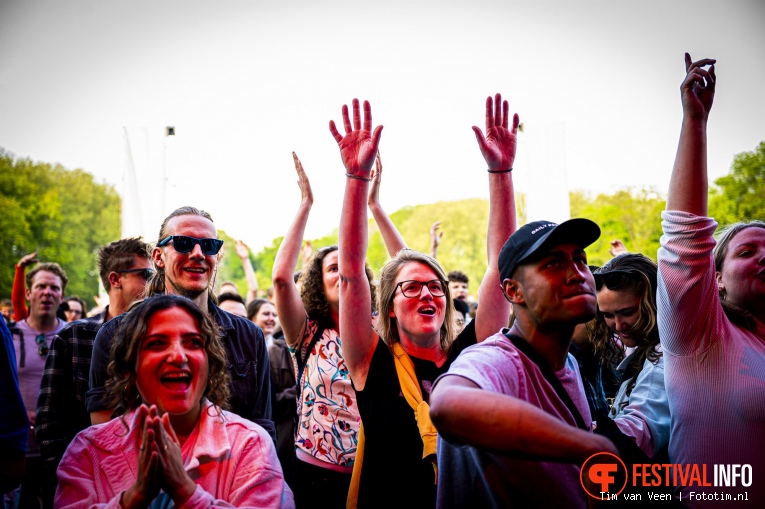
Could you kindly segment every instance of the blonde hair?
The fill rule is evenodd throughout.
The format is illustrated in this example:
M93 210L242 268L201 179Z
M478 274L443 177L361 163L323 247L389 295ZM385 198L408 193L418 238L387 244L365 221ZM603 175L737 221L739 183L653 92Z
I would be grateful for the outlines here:
M396 279L401 269L409 263L419 263L425 265L435 272L438 278L442 280L447 280L445 272L435 259L422 253L405 248L385 264L381 270L378 291L379 315L376 328L383 341L392 349L392 344L400 341L396 318L390 316L397 285ZM446 300L444 321L440 328L440 345L444 353L448 353L455 336L454 322L453 315L454 311L453 300L449 291L448 284L444 284L444 292Z

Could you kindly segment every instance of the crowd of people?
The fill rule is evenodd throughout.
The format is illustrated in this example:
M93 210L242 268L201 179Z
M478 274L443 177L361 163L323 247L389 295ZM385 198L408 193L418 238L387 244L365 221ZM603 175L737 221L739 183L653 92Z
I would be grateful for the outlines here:
M535 220L517 228L513 178L519 120L499 93L485 101L485 128L472 127L487 170L489 198L485 273L474 296L460 267L443 268L436 257L444 233L439 222L430 227L431 253L411 250L380 203L383 169L379 148L383 127L373 125L371 104L356 100L342 108L343 135L332 120L328 128L338 145L345 174L338 244L315 249L303 237L314 200L309 177L296 153L292 153L302 199L274 260L271 289L262 294L245 243L234 245L247 281L245 293L232 281L215 282L223 246L210 213L188 205L165 217L155 242L125 237L100 248L97 269L109 302L89 311L83 299L65 293L69 277L57 263L40 261L34 252L19 259L10 301L2 301L0 369L0 484L5 508L96 507L422 508L585 507L600 503L589 494L581 465L594 454L610 453L632 466L745 465L751 470L750 483L731 487L663 483L650 490L671 496L670 505L714 507L765 503L765 221L744 221L721 228L707 213L706 133L716 85L714 59L693 60L685 54L686 76L681 85L683 120L662 226L659 254L628 252L621 240L612 241L612 258L601 266L588 265L586 249L602 235L599 226L585 217L561 222ZM380 268L367 264L369 212L382 234L390 259ZM641 496L647 489L634 485L626 491Z

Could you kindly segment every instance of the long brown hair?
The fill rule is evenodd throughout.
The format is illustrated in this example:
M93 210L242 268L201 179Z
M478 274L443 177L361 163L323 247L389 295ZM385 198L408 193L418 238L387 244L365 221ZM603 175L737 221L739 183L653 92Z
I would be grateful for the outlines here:
M624 253L613 258L602 267L593 271L597 282L600 275L616 272L625 274L617 288L608 288L613 291L625 291L635 293L639 298L638 318L629 335L636 341L636 347L631 360L623 376L623 380L630 380L626 391L627 397L631 394L646 359L656 365L663 353L655 349L660 343L657 319L656 302L658 268L657 264L641 253ZM598 310L594 324L588 330L597 355L610 366L615 360L613 354L615 348L614 335L606 323L603 314ZM624 350L619 348L618 359L623 358Z

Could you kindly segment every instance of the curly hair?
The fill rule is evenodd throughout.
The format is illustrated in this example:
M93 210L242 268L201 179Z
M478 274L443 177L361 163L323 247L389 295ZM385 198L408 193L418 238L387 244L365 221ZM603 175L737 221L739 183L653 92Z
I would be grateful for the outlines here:
M203 396L220 408L227 409L230 396L230 378L226 368L226 354L221 341L221 333L216 323L192 301L184 297L173 295L158 295L134 302L124 317L117 331L112 345L108 370L109 379L106 383L105 388L113 410L113 416L122 416L124 421L124 415L141 405L141 398L138 392L136 367L142 341L147 334L150 320L157 312L177 307L183 309L194 319L203 338L208 364L208 381Z
M658 267L656 263L641 253L624 253L615 257L594 272L596 281L603 281L598 277L612 272L622 272L623 276L614 287L606 285L609 290L633 292L639 297L638 319L629 333L636 343L636 348L622 380L629 380L626 393L629 397L647 358L653 363L657 363L662 354L655 349L660 342L657 322L656 301ZM616 345L613 338L614 334L606 324L603 314L599 309L594 323L588 330L596 354L603 360L604 364L611 366L618 363L624 357L624 350Z
M332 318L330 303L327 300L324 289L323 278L323 260L330 253L339 249L336 244L318 249L301 272L299 279L301 285L300 290L301 298L309 318L317 322L324 328L333 329L337 327ZM365 264L366 275L369 282L372 299L370 313L374 313L377 308L376 291L376 286L374 282L374 274L369 266Z
M381 305L376 328L380 336L392 350L393 343L400 341L397 322L396 318L390 316L397 285L396 280L401 269L409 263L421 263L433 270L439 279L446 280L446 273L434 258L419 252L409 249L403 249L384 265L380 274L378 301ZM454 304L447 284L443 286L446 301L444 321L440 329L440 344L443 352L448 353L455 336L454 313Z
M722 272L723 266L730 242L740 231L749 228L758 228L765 229L765 222L758 220L744 221L731 224L721 229L716 235L717 242L713 250L713 254L715 265L715 269L718 274ZM720 301L724 311L729 320L733 323L752 332L756 330L756 323L749 312L734 305L726 299L726 291L721 289L719 292Z

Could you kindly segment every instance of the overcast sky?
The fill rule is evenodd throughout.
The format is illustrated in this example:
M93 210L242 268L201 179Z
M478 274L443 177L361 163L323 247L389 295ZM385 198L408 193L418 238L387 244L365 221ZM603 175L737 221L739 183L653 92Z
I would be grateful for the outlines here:
M718 86L709 131L710 178L726 174L736 153L753 150L765 137L765 4L762 0L694 1L424 1L184 1L0 0L0 145L17 156L84 169L123 192L126 163L126 132L160 133L165 126L176 126L176 137L159 141L169 192L159 216L188 203L211 211L218 227L248 242L255 251L286 232L300 198L290 152L297 151L314 186L315 203L306 236L315 238L337 227L344 180L338 149L326 126L331 118L340 123L340 107L355 97L371 101L374 123L385 125L380 147L385 167L382 200L389 213L405 205L488 196L485 166L470 126L483 124L485 96L501 92L532 134L553 131L553 148L562 154L560 166L569 188L610 192L628 185L666 191L680 127L679 86L684 76L683 53L717 59ZM520 192L530 170L542 171L530 158L531 145L522 139L514 176ZM146 235L153 241L159 222Z

